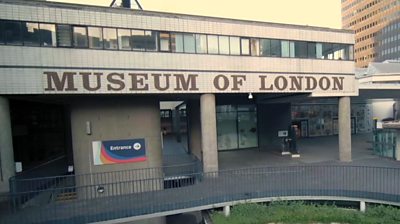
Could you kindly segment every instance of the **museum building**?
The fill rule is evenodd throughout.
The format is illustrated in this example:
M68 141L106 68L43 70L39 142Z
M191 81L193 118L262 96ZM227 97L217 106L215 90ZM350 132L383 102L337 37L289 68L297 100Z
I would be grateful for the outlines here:
M61 154L66 156L68 165L73 167L75 174L94 173L163 166L160 106L161 101L182 101L186 105L188 152L202 162L204 171L218 171L218 151L251 148L263 150L275 150L283 142L277 132L288 129L294 117L302 118L294 109L300 102L329 98L337 98L336 131L339 135L338 157L343 161L351 161L351 129L350 96L358 96L358 88L355 78L353 55L354 33L346 30L220 18L116 8L36 1L12 0L0 0L0 147L1 175L0 193L9 191L8 178L15 175L15 162L20 162L24 170L47 161Z

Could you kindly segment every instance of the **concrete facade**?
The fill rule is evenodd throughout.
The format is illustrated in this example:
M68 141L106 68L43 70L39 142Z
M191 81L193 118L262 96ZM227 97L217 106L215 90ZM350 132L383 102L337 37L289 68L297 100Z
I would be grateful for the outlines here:
M338 104L339 110L338 116L339 134L339 160L345 162L349 162L352 160L351 141L351 116L350 118L351 110L350 97L340 97L339 100L339 106Z
M216 103L214 94L203 94L200 98L200 104L201 126L202 148L202 154L203 168L205 172L211 172L218 171L218 160L217 141L216 118L216 111L215 107Z

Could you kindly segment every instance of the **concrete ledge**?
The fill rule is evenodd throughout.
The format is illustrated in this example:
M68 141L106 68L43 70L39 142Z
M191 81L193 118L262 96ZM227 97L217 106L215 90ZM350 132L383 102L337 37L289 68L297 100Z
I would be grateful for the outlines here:
M391 205L400 207L400 203L391 202L378 200L374 200L365 198L338 197L331 196L286 196L282 197L275 197L257 198L251 199L226 202L194 207L190 208L173 210L164 212L155 213L144 215L124 218L111 220L100 222L95 222L95 224L109 224L130 222L139 220L152 218L171 215L190 212L206 210L215 208L219 208L227 206L231 206L239 204L248 203L256 203L278 201L301 201L314 200L339 201L343 201L360 202L380 204Z

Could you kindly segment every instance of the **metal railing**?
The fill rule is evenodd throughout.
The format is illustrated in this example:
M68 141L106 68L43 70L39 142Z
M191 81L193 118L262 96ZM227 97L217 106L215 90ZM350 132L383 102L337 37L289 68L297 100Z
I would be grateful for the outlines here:
M200 172L183 175L172 178L157 177L139 180L123 180L116 182L106 182L101 185L77 185L73 188L67 187L52 188L39 191L18 193L5 196L7 200L0 212L1 223L39 223L43 222L54 223L84 223L101 221L190 208L240 200L274 197L304 196L345 197L385 201L393 203L400 203L400 168L374 167L338 165L312 165L310 166L269 167L251 168L204 173ZM74 191L74 197L67 200L58 200L59 196L69 194Z
M373 133L373 150L375 154L381 156L396 159L396 153L395 155L396 147L396 130L392 129L375 129Z

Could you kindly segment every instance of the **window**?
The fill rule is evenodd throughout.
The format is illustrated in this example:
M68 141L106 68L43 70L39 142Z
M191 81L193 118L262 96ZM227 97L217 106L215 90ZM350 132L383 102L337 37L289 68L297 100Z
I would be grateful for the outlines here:
M12 21L5 21L3 24L5 41L7 44L14 45L22 45L21 25L21 23L20 22Z
M56 32L56 28L55 24L45 24L41 23L40 25L39 23L40 32L40 36L41 46L57 47Z
M322 58L322 44L320 43L316 43L315 48L316 55L315 58Z
M113 28L103 28L103 38L104 48L107 49L118 49L117 32L117 30Z
M170 34L166 32L161 32L159 33L160 39L160 51L170 51Z
M307 42L303 41L294 41L295 53L295 57L298 58L307 58Z
M290 50L289 55L289 57L294 58L295 56L295 42L293 41L289 41L289 52Z
M155 31L145 31L144 33L145 43L145 47L147 51L157 51L157 32Z
M226 55L230 53L229 44L229 37L227 36L219 36L219 53L222 54L226 54Z
M254 56L259 56L260 52L259 39L253 38L251 38L250 41L251 47L250 45L251 49L251 55Z
M56 31L57 36L57 40L58 46L63 47L71 47L72 45L72 37L71 26L69 25L57 25L57 33Z
M146 44L145 31L141 30L131 30L131 32L132 46L133 50L140 51L145 51L146 49Z
M0 19L0 44L5 44L5 34L4 36L5 32L4 25L4 21L1 21Z
M118 45L119 49L124 50L130 50L132 49L130 39L131 41L131 31L128 29L118 29Z
M73 35L74 47L77 47L84 48L88 47L87 28L86 27L74 26L73 29Z
M308 42L308 46L307 44L308 50L308 58L316 58L317 53L316 48L317 50L316 46L316 43Z
M22 22L23 37L24 45L31 46L40 46L40 39L39 24L37 23Z
M280 40L271 40L271 56L278 57L282 56L281 55L281 45Z
M271 46L270 43L271 41L268 39L260 39L260 55L263 56L270 56L271 51L270 46Z
M184 34L184 52L187 53L193 53L197 52L195 50L195 35L193 34Z
M214 35L207 35L208 51L209 54L217 54L219 53L218 44L218 36Z
M201 53L203 54L207 53L207 35L197 34L195 35L196 41L196 51L197 53Z
M180 53L183 52L184 48L183 38L183 34L176 33L172 33L171 36L171 48L172 52L176 52Z
M102 49L103 47L103 39L102 28L98 27L88 27L89 46L89 48L98 49Z
M333 48L332 44L327 43L323 43L322 46L322 58L325 59L333 59Z
M284 57L288 57L290 56L290 52L289 41L286 41L282 40L281 43L281 56Z
M354 46L353 45L349 45L348 48L348 52L349 58L347 59L351 60L354 60ZM398 51L400 51L400 47L398 45Z
M230 37L230 41L229 39L230 45L230 54L233 55L240 55L241 52L240 47L240 38L238 37Z
M250 39L248 38L241 38L241 54L244 55L250 55Z

